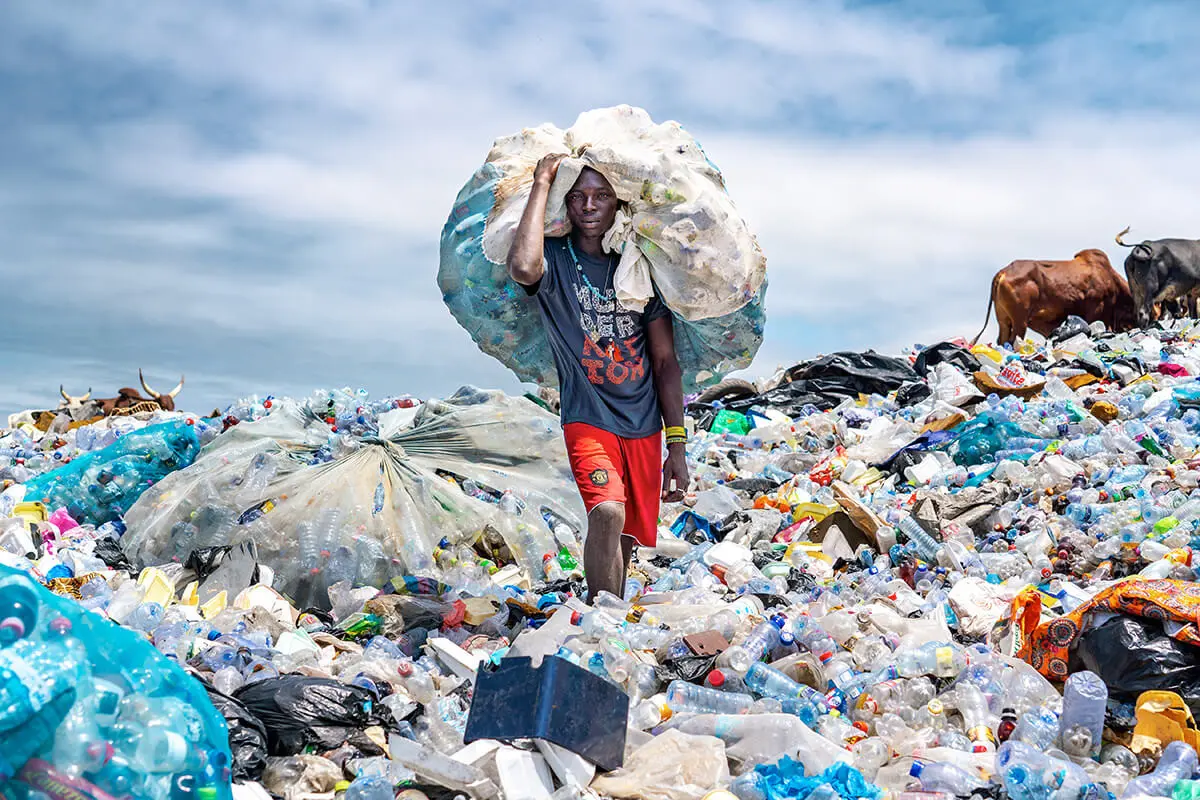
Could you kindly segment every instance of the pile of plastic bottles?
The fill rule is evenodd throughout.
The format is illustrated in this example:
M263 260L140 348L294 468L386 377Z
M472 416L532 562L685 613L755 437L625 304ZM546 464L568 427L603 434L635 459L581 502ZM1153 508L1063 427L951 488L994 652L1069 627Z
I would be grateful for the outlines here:
M443 542L426 574L377 576L372 553L322 544L340 520L318 506L296 544L302 565L327 577L328 597L312 605L281 594L251 548L206 547L133 576L121 556L122 520L74 519L69 502L35 511L0 502L0 559L75 597L88 614L117 622L204 681L229 727L233 776L285 797L290 786L370 800L445 792L477 797L816 798L935 800L974 796L1048 800L1196 796L1198 731L1187 706L1200 707L1199 591L1193 554L1200 542L1200 332L1180 328L1115 336L1093 330L1012 351L979 346L893 390L780 411L768 386L756 397L689 405L691 490L683 503L661 508L659 546L636 553L623 595L584 596L581 548L564 520L540 514L557 550L538 544L540 572L485 529L474 540ZM465 743L477 673L521 657L562 660L629 696L624 768L604 774L543 742ZM379 401L344 390L315 393L301 408L331 426L322 461L337 457L349 437L371 436L384 412L414 404L408 397ZM241 421L261 419L278 400L241 400L216 419L190 419L200 442ZM528 516L527 497L447 475L463 492L516 519ZM1122 624L1138 635L1121 648L1149 655L1138 662L1095 644ZM275 466L265 458L245 478L268 481Z

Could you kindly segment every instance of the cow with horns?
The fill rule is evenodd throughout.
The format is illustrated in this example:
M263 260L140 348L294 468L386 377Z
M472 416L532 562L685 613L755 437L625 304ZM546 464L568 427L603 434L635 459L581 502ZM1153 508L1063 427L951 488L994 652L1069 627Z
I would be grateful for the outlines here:
M157 392L146 383L143 373L139 369L139 376L142 388L148 396L142 396L137 389L126 387L119 389L116 397L91 400L91 389L77 399L66 393L64 388L60 385L60 393L64 402L59 408L59 412L67 412L72 419L85 419L100 416L123 416L160 410L171 411L175 410L175 399L184 386L183 375L177 386L168 393ZM80 412L87 415L81 417Z
M169 393L160 393L148 386L141 371L138 372L142 387L147 396L143 396L138 390L130 387L121 388L116 397L93 399L91 389L81 396L73 397L60 385L61 402L56 409L39 411L25 411L8 417L8 428L29 424L43 431L53 430L58 432L109 416L128 416L141 413L152 413L160 410L175 411L175 399L184 386L184 379L182 375L178 385Z

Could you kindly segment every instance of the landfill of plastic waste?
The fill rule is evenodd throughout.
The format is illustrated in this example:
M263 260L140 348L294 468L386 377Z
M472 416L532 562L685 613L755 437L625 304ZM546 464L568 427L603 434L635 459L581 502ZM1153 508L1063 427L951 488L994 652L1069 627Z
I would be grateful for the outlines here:
M659 798L871 800L1190 798L1200 796L1200 586L1193 557L1200 533L1200 330L1183 321L1123 335L1076 323L1045 342L1021 341L1015 350L944 342L888 357L873 353L831 353L758 381L707 393L688 404L692 485L684 502L661 508L659 545L637 551L623 596L586 597L579 540L582 520L561 464L553 419L534 400L468 390L444 401L323 391L305 400L247 397L213 418L165 411L54 432L27 424L0 432L0 562L16 571L0 580L0 667L8 711L0 714L0 774L66 781L82 797L214 797L216 771L227 768L235 797L456 798ZM136 435L163 440L136 444L148 469L121 492L141 495L131 507L108 501L103 480L56 482L55 470L87 471L117 461L112 447ZM162 668L121 672L118 638L103 662L88 637L119 624ZM419 519L423 559L357 542L409 544L402 520ZM330 508L353 518L332 539L311 539L304 522L326 525ZM404 513L375 529L370 516L403 493ZM183 425L200 454L164 456ZM229 750L213 746L207 712L223 716ZM494 438L484 419L498 413L517 435ZM31 783L19 796L61 796ZM183 697L202 713L185 723ZM22 598L5 594L19 578Z

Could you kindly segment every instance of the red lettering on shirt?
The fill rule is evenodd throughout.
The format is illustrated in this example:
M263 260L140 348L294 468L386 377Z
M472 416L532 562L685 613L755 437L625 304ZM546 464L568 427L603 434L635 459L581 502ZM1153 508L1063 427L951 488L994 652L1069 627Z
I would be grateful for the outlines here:
M644 362L643 358L638 358L629 362L628 369L629 374L628 378L635 381L640 379L645 375Z
M590 355L599 358L603 359L607 354L599 348L597 344L588 336L585 335L583 339L583 351L582 355L586 356Z
M602 360L583 358L580 363L586 368L589 381L593 384L600 385L604 384L604 376L600 371L604 364Z
M618 385L621 384L628 378L630 370L624 365L616 361L610 362L606 371L606 376L610 384Z

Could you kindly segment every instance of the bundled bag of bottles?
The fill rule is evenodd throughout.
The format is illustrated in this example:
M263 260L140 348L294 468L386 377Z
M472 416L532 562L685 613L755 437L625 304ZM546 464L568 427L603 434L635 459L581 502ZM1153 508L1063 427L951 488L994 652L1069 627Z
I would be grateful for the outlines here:
M125 518L129 532L121 542L127 555L144 566L184 560L196 549L255 542L260 562L276 571L276 589L321 603L329 586L347 580L358 586L380 586L396 575L438 575L434 549L470 545L484 535L499 535L512 558L534 574L542 573L543 558L568 545L575 551L585 514L573 486L557 419L527 399L465 387L448 399L380 414L377 428L364 414L350 432L331 435L330 424L310 407L287 399L276 401L267 417L233 427L212 442L193 466L168 477L143 496Z
M201 445L195 422L181 420L152 426L126 434L107 447L86 454L57 469L45 473L24 484L23 501L40 502L50 508L65 508L75 520L98 525L121 518L147 488L170 473L190 465L199 453ZM9 495L9 502L16 502L16 495Z
M143 637L90 613L71 600L54 595L23 572L0 565L0 759L0 796L18 798L98 798L131 797L167 800L230 798L230 760L225 724L208 699L202 686L150 646Z
M545 224L546 236L568 235L565 196L585 166L595 169L610 181L621 203L615 224L605 237L605 249L621 256L614 278L617 300L627 307L641 309L656 290L676 319L676 345L687 391L716 381L726 373L749 365L761 343L765 318L766 264L759 246L727 194L721 174L694 139L675 122L655 124L644 110L622 106L585 112L565 132L548 123L496 141L486 161L462 189L443 231L438 282L450 311L482 349L526 380L554 386L557 374L534 300L509 278L505 262L529 196L536 164L545 154L564 153L570 156L561 164L549 196Z

